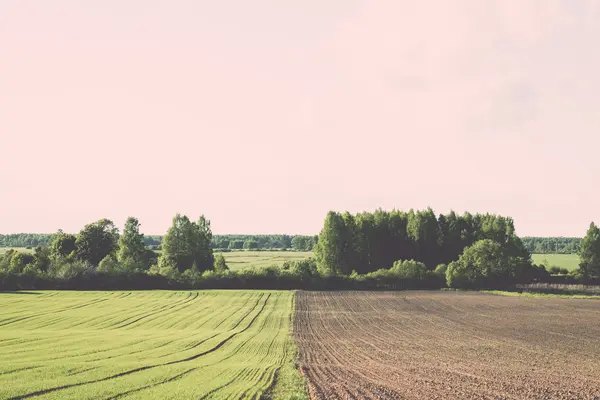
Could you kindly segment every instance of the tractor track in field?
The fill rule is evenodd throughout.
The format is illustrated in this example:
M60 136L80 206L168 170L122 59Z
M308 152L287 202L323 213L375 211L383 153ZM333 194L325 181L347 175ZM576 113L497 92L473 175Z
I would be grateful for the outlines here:
M147 365L102 378L80 382L72 384L64 385L46 389L28 393L22 395L11 397L10 400L18 400L35 397L58 391L82 386L95 383L103 382L122 377L135 373L152 369L191 361L216 351L226 344L235 337L251 328L254 323L262 313L266 307L267 303L272 294L268 294L258 312L251 319L243 329L232 333L228 336L209 349L194 355L181 359L168 362L151 365ZM249 309L229 331L235 330L241 323L255 311L264 296L265 297L262 293L258 298L254 306ZM168 379L157 384L167 383L180 378L196 369L192 368L184 373ZM150 388L157 385L148 385L140 390ZM134 392L139 391L135 388Z
M294 322L294 334L299 347L300 371L307 377L311 399L594 399L600 397L600 309L595 301L567 299L508 297L477 293L411 291L407 292L297 292Z

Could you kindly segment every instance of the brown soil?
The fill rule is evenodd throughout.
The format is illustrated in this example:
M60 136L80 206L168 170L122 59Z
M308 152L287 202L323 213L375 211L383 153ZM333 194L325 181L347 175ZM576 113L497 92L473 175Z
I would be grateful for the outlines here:
M300 349L300 367L308 379L312 399L600 399L600 300L583 300L552 298L509 297L471 292L298 292L296 302L295 333Z

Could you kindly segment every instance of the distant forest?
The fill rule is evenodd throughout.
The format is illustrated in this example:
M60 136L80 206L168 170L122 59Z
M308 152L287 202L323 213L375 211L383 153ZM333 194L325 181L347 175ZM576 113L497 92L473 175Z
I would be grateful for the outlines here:
M265 234L263 235L213 235L211 242L212 249L227 250L236 250L240 249L253 250L278 250L291 249L295 251L312 251L317 241L318 236L290 235ZM41 234L21 233L17 234L0 235L0 247L16 247L21 248L42 246L51 243L55 234ZM145 245L151 248L160 250L164 236L158 235L144 235L143 240Z
M533 254L574 254L579 252L581 246L582 238L572 237L522 237L521 240L528 251Z

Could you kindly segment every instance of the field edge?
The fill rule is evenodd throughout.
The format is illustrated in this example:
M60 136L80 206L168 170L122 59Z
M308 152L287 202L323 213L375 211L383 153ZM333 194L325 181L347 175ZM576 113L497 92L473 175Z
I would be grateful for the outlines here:
M288 337L286 348L286 356L281 366L276 372L273 384L261 397L261 399L268 400L309 400L307 379L299 372L299 350L294 337L294 322L296 306L296 297L297 291L293 291L291 298L291 313L290 313Z
M493 295L513 297L526 297L549 298L579 299L592 300L600 300L600 295L585 295L577 294L555 293L548 293L526 292L519 292L496 290L481 290L480 293L488 294Z

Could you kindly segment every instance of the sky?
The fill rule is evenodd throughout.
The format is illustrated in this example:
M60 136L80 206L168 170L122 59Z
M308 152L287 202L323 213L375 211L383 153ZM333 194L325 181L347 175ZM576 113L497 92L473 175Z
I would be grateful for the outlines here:
M106 217L121 226L128 215L139 217L144 233L163 234L178 211L195 219L202 213L211 220L214 233L270 233L317 234L328 211L432 208L437 212L487 212L512 216L519 235L583 236L592 219L600 224L600 0L371 0L218 0L0 0L0 233L78 231L84 224Z

